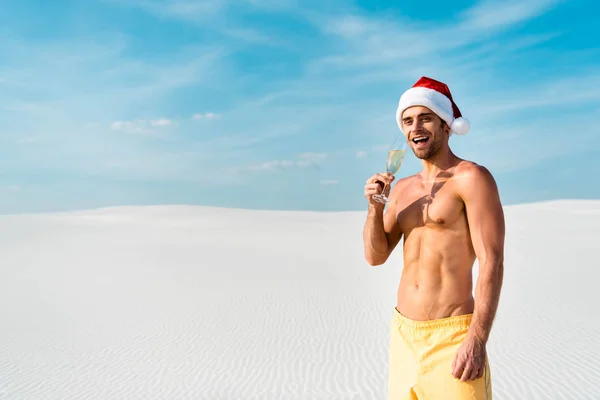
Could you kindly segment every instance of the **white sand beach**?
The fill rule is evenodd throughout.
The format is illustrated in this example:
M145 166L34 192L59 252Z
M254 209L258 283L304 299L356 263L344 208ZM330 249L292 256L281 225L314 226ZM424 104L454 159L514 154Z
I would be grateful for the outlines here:
M384 266L370 267L363 258L362 235L365 212L324 213L260 211L188 206L152 206L144 207L121 207L65 213L0 216L0 400L186 399L221 400L282 399L371 400L386 398L388 331L402 265L401 246ZM488 347L495 399L600 399L600 205L600 201L568 200L505 207L507 226L504 290Z

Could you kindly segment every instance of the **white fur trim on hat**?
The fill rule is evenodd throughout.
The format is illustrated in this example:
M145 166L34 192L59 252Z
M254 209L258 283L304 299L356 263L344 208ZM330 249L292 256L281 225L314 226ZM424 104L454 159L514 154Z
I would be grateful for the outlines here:
M462 117L455 119L451 100L441 93L435 90L424 87L412 87L401 96L396 113L396 122L402 132L402 114L408 108L414 106L423 106L430 109L449 125L451 132L459 134L465 134L469 131L470 125L469 121Z

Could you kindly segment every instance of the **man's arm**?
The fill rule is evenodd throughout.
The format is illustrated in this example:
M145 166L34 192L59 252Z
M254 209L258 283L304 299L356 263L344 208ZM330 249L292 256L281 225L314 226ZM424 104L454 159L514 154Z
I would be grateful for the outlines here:
M498 306L503 279L504 267L504 254L505 224L504 215L496 183L491 173L484 167L475 165L465 172L466 176L461 187L460 195L464 202L472 241L479 264L479 273L475 290L475 309L469 333L469 337L480 339L483 344L487 343Z
M369 204L368 213L363 232L363 238L365 258L370 265L375 266L385 263L401 238L401 232L397 221L395 204L399 186L398 184L391 190L390 199L384 214L384 205L379 205Z

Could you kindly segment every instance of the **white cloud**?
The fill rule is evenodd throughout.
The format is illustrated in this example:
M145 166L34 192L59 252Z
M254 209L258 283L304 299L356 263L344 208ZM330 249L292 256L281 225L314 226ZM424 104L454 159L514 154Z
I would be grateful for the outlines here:
M168 119L160 119L151 121L150 120L150 124L153 126L168 126L172 124L172 121Z
M104 0L107 2L117 4L122 6L138 8L148 13L161 17L170 17L187 20L198 20L213 17L222 10L226 3L224 0L165 0L161 1L151 0Z
M365 158L367 157L367 153L364 151L357 151L356 154L356 158L360 159Z
M463 27L472 29L487 30L506 27L538 16L547 11L553 6L564 0L507 0L500 2L493 0L486 0L478 3L463 13L464 18Z
M237 171L243 170L256 172L257 171L265 171L280 170L292 168L301 168L314 167L319 168L319 165L328 157L328 153L315 153L307 152L299 155L297 160L274 160L256 164L249 165L244 167L234 168Z
M162 9L171 15L184 18L197 17L208 17L220 11L224 5L224 1L214 0L199 0L189 1L177 0L175 1L170 1L160 3L166 5Z
M23 136L16 139L16 141L18 144L22 144L24 145L34 143L39 141L39 137L33 136L28 136Z
M192 116L192 119L198 120L201 119L217 119L221 118L221 115L216 113L208 112L204 113L197 113Z
M518 92L504 91L497 94L489 93L487 98L479 97L478 102L477 114L489 118L510 113L531 111L533 109L554 106L566 106L578 104L586 105L595 102L600 102L600 73L594 71L587 74L579 74L575 76L568 76L551 81L534 81L527 85L521 87ZM490 103L490 98L495 99Z
M257 8L268 10L272 11L279 10L291 9L299 6L296 0L244 0L249 4ZM237 2L232 1L232 4L237 4Z
M250 7L266 11L281 11L290 10L298 6L295 0L103 0L106 2L125 6L138 8L159 17L170 17L193 22L198 21L208 22L207 19L213 19L226 13Z
M355 68L370 67L370 71L359 70L357 76L366 75L380 75L382 71L371 69L375 66L381 67L392 66L392 70L383 74L383 79L397 79L403 76L411 76L421 73L414 71L433 70L429 65L438 63L438 57L442 57L445 63L464 64L464 46L476 44L480 45L504 29L537 17L547 11L563 0L511 0L501 3L491 0L482 0L461 14L455 21L431 25L403 18L369 17L357 14L334 14L310 20L323 32L345 42L338 53L334 51L327 56L311 62L310 69L314 71L328 71L332 66L341 70L351 71ZM532 39L533 43L553 38L556 34L538 35ZM398 60L410 60L399 72L397 66ZM514 50L509 42L502 44L504 52ZM453 49L460 49L459 53L451 53ZM516 36L516 41L523 36Z
M147 125L144 121L115 121L110 124L111 129L121 131L128 133L134 133L136 134L149 132Z
M259 30L252 27L244 26L232 16L236 13L246 9L250 6L260 10L269 11L284 10L293 4L288 1L278 0L274 1L252 0L243 1L225 0L164 0L160 1L144 0L103 0L107 2L127 7L133 7L162 19L171 19L183 21L190 24L200 26L205 29L210 29L221 34L226 37L248 43L253 43L274 46L286 45L282 38L266 35Z
M296 162L297 166L304 167L315 166L321 163L328 157L328 153L316 153L309 152L305 153L301 153L299 156L300 160Z
M173 121L162 118L164 119L150 120L142 120L120 121L115 121L110 124L110 129L120 131L127 133L134 134L150 134L156 131L151 128L161 128L166 127L172 125Z
M297 164L293 161L285 160L281 161L279 160L270 161L261 163L260 164L250 165L243 169L250 171L263 171L278 170L293 167Z
M327 28L332 32L341 36L345 38L353 38L358 37L366 32L371 29L370 25L367 20L359 17L350 15L351 16L345 16L339 19L335 19L329 22Z
M133 58L126 53L130 43L121 35L88 37L78 38L63 41L18 41L8 38L0 38L0 45L7 50L7 57L0 65L0 100L9 108L13 108L22 113L34 116L41 126L48 126L49 121L71 121L78 120L85 124L91 119L112 119L127 112L137 112L140 106L155 106L166 93L194 84L202 83L208 79L206 71L211 70L221 59L224 49L190 48L181 51L175 50L170 56L154 61L147 61L142 58ZM46 76L53 76L50 81Z

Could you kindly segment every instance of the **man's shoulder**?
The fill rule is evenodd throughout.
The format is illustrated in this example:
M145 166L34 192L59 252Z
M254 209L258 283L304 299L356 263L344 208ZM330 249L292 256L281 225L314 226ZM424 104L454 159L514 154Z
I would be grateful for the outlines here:
M483 181L493 181L494 179L492 174L488 168L484 166L473 161L466 160L462 160L456 167L454 177L461 178L460 181L471 184Z
M418 174L414 174L409 176L403 177L395 181L391 194L395 196L396 195L403 192L409 187L412 182L414 182Z
M418 174L419 173L403 177L398 180L397 179L396 186L403 186L408 185L415 181L417 179L418 175Z
M463 200L471 198L477 198L482 196L489 199L499 196L498 191L498 187L494 177L488 168L475 162L464 160L460 162L455 171L454 177L456 182L458 183L456 187L457 193Z

